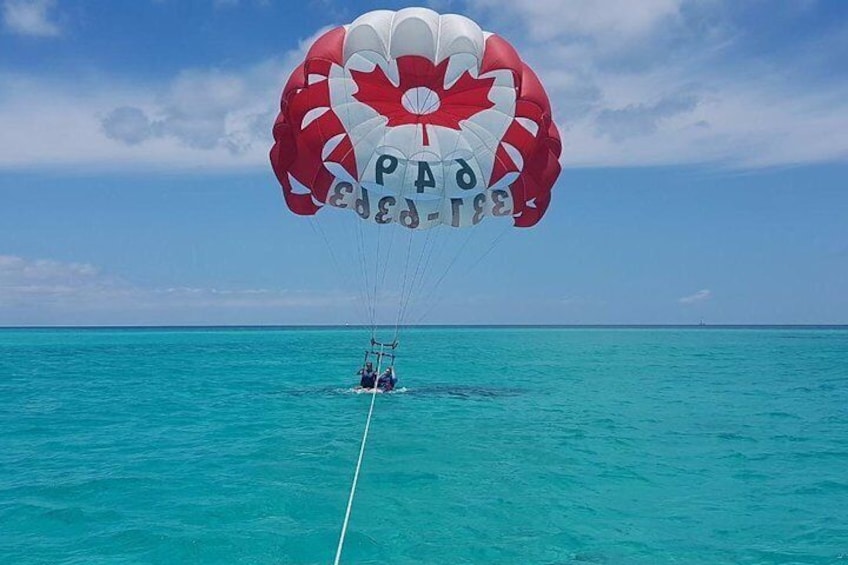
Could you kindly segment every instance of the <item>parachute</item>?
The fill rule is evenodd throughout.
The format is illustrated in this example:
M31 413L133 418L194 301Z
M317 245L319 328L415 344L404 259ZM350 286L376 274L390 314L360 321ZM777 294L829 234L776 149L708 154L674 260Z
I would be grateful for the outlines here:
M503 37L484 31L471 19L455 14L441 15L426 8L408 8L397 11L380 10L366 13L347 25L329 30L316 40L285 85L273 130L274 144L269 157L289 209L296 215L320 218L331 208L355 221L357 249L342 255L359 257L365 277L366 306L375 325L378 280L384 280L386 265L404 263L417 274L403 273L404 287L395 297L401 311L416 287L415 276L430 277L430 290L443 273L431 271L432 231L474 230L488 219L524 228L536 225L549 207L552 188L560 173L561 142L546 93L537 76ZM410 244L401 248L401 261L382 256L390 246L386 240L405 227ZM459 245L448 244L447 249L460 253ZM442 262L443 267L455 264L455 259ZM414 255L413 242L421 248Z

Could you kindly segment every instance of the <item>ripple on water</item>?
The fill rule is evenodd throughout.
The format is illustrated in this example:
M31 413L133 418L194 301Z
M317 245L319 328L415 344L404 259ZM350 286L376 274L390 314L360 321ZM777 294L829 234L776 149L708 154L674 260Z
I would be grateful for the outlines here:
M848 517L848 405L846 332L790 330L751 331L462 329L433 331L411 330L401 362L403 389L378 397L343 563L637 564L830 563L845 561ZM351 373L361 359L333 353L361 348L353 331L261 330L0 332L0 365L8 374L0 385L0 563L331 563L370 399L351 392ZM445 348L445 341L486 348L486 354L458 358ZM449 367L463 378L458 385L432 374L432 367ZM325 346L335 344L319 362L305 353ZM311 375L308 388L294 384L303 374Z

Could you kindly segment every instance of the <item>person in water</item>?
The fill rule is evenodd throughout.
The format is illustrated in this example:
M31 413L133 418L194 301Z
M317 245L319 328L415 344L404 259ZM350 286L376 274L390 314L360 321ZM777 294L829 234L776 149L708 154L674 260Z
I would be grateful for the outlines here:
M379 378L377 384L378 388L385 392L389 392L395 388L397 382L397 378L394 371L393 367L389 366L386 370Z
M366 362L365 366L356 373L361 376L360 383L360 387L369 389L374 387L377 379L377 375L373 368L372 362Z

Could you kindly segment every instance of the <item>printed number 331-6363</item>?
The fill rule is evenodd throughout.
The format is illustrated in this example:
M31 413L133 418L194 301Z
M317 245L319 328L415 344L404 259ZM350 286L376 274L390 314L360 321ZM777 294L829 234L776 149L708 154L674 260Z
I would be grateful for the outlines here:
M398 198L390 195L381 197L376 204L376 208L372 211L372 203L368 190L364 187L360 189L362 195L354 199L353 208L362 219L369 219L374 211L374 221L379 224L386 224L391 222L398 206ZM405 227L415 230L420 224L420 215L414 199L404 198L404 204L397 218L398 222ZM354 186L348 182L340 182L335 185L327 201L332 206L339 208L348 208L347 198L355 192ZM507 190L491 190L491 207L490 214L494 216L504 216L512 214L507 205L509 196ZM486 191L475 195L471 201L473 212L471 219L472 226L477 224L486 216L488 199ZM458 198L450 198L451 208L451 225L456 228L462 225L462 208L467 204L466 199Z

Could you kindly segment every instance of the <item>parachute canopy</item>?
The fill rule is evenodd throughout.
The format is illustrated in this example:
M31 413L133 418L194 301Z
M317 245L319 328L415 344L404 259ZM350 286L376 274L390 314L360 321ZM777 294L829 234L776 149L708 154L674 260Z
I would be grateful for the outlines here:
M474 21L459 15L441 15L425 8L409 8L398 11L379 10L364 14L350 24L330 30L316 40L283 89L280 112L273 128L275 142L270 159L289 208L298 215L313 215L326 206L347 210L368 222L379 224L397 223L409 229L424 229L442 224L454 227L474 226L489 216L511 218L515 226L528 227L538 223L549 205L551 190L560 172L561 143L545 91L537 77L505 39L482 30Z

